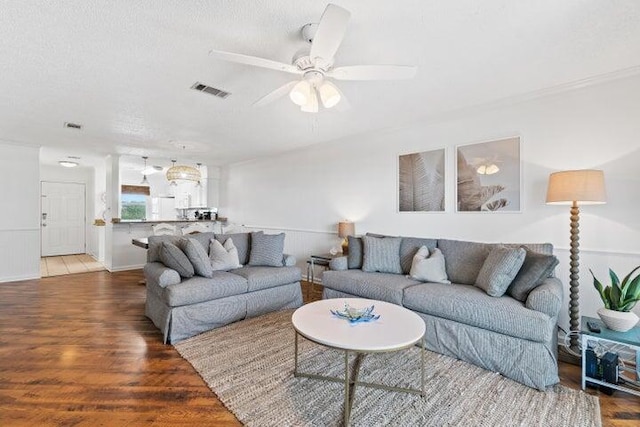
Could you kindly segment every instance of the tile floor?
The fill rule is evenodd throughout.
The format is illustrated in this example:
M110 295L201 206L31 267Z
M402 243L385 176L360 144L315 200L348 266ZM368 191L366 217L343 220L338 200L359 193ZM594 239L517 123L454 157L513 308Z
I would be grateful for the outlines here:
M71 274L105 270L104 266L88 254L77 254L73 255L69 255L49 257L45 257L41 258L40 268L42 277L55 276Z

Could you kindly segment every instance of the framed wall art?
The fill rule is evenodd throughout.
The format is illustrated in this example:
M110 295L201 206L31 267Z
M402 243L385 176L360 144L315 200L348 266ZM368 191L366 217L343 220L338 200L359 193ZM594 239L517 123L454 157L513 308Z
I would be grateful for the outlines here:
M465 145L456 147L456 212L521 212L521 191L522 187L520 154L521 150L520 137L512 137Z
M435 150L399 155L398 164L398 212L443 212L445 208L445 148Z

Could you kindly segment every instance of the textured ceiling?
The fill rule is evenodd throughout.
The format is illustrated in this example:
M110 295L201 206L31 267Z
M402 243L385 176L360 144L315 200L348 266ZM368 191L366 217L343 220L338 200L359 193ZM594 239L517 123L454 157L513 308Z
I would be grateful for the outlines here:
M159 157L181 156L215 165L251 159L351 135L399 125L446 112L625 70L640 71L640 1L564 0L517 1L509 0L474 0L334 1L351 12L350 26L336 57L336 65L375 64L406 64L420 67L415 80L394 82L337 82L353 107L347 112L328 110L315 115L303 113L286 98L262 108L253 108L251 103L293 78L285 73L218 61L207 54L211 48L290 62L292 55L306 43L298 36L301 25L318 21L327 3L313 0L111 1L84 0L63 2L4 0L0 17L0 140L48 146L52 156L118 153ZM197 81L232 92L226 101L189 89ZM81 131L62 128L66 120L83 124Z

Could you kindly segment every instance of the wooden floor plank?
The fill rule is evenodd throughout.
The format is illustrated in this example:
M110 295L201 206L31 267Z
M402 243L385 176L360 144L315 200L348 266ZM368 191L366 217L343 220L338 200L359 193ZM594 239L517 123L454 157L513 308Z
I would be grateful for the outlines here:
M46 259L45 258L41 258L40 261L40 271L41 277L46 277L50 274L48 274Z
M114 273L101 272L66 275L0 285L0 426L65 426L128 425L181 426L192 425L236 426L241 425L208 388L189 363L182 359L172 346L161 344L161 334L144 314L145 288L138 285L143 273L136 271ZM600 393L603 426L637 426L640 421L640 398L617 391L612 397ZM580 367L560 363L561 383L579 389ZM317 285L311 289L303 282L303 296L307 302L321 298L322 287ZM595 390L588 390L593 394L600 394Z
M100 271L104 271L106 267L96 260L89 254L74 254L72 255L67 255L47 257L41 258L41 277L57 276L64 275Z
M46 259L48 274L49 276L53 276L69 274L69 272L66 265L61 257L47 257Z
M61 257L67 268L69 274L88 272L89 271L81 260L78 255L67 255Z

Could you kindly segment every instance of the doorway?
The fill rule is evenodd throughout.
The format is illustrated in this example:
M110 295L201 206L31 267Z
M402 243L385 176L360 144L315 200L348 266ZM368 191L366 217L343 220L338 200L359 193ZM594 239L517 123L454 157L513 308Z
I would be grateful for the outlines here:
M84 254L86 245L86 216L85 184L81 183L53 182L42 181L41 186L41 257L75 254Z

